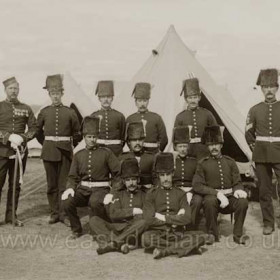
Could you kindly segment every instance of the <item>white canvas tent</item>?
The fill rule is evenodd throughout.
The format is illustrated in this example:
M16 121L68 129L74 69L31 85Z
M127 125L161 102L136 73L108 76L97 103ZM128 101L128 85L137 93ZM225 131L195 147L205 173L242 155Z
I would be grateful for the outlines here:
M80 119L87 115L88 115L97 110L97 106L89 96L85 94L81 88L68 72L63 75L64 95L62 100L63 104L72 108L75 110ZM28 143L29 155L32 157L40 156L41 150L41 145L34 139ZM41 107L43 108L49 105L51 101L49 101ZM35 114L37 116L39 112Z
M190 73L199 79L201 88L203 93L201 102L201 106L207 108L213 112L219 123L225 125L226 129L225 134L225 142L224 153L233 157L240 162L250 162L251 154L244 137L245 117L239 112L235 102L227 90L217 85L207 72L195 57L195 53L188 48L181 39L176 32L174 26L171 26L157 48L153 50L149 58L131 80L120 95L116 97L115 103L115 107L127 116L136 111L134 100L131 96L135 83L140 82L150 82L152 85L152 91L149 109L160 114L165 122L169 139L169 143L166 150L171 151L172 149L171 137L176 115L184 109L184 99L180 95L182 85L182 81L188 77ZM245 164L239 164L241 170ZM246 170L249 164L246 164Z

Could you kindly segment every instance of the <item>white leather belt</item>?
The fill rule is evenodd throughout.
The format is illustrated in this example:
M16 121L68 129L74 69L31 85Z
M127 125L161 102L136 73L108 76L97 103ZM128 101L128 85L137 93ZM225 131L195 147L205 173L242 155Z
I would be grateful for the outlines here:
M116 145L121 144L121 140L115 139L116 140L102 139L97 139L97 143L99 144L110 145Z
M231 187L230 189L216 189L217 191L223 193L224 195L228 194L232 194L233 191Z
M147 148L158 148L159 147L158 143L154 143L144 142L143 146Z
M182 186L178 188L180 188L180 189L187 193L188 191L189 193L192 189L192 187L184 187Z
M280 137L268 136L256 136L256 141L260 141L271 142L280 142Z
M196 138L191 138L190 141L190 143L200 143L201 142L201 138L199 137L194 137Z
M61 141L71 141L71 137L69 136L45 136L45 140L58 142Z
M92 182L85 181L81 181L81 185L84 186L91 188L98 187L110 187L110 182L108 181Z

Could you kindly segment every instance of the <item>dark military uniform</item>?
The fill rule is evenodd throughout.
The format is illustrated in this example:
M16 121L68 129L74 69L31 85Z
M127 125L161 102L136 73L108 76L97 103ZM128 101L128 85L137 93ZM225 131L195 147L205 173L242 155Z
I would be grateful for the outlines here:
M161 116L156 113L148 111L144 112L137 112L127 117L126 122L127 123L137 122L141 122L142 120L146 120L145 131L146 136L145 138L144 145L144 149L151 152L156 153L159 151L164 151L165 148L168 142L168 139L166 131L165 125L161 117Z
M193 177L195 173L197 165L197 160L194 158L187 156L183 158L178 155L176 158L175 165L175 169L173 178L173 182L176 187L180 188L185 192L191 192L193 193L192 187L192 183ZM201 210L202 202L202 196L195 193L194 193L191 201L191 205L192 221L193 226L197 226L197 224L200 208Z
M226 214L234 213L235 220L233 234L238 237L242 237L243 226L248 206L248 202L247 199L241 198L234 198L233 193L237 190L244 190L237 165L233 159L227 156L222 156L218 158L211 157L209 156L199 161L196 172L193 179L193 185L194 191L203 196L203 204L206 221L207 232L213 234L217 240L218 238L218 233L217 216L219 212ZM224 193L227 197L229 201L229 205L223 209L219 207L219 203L217 196L218 191Z
M149 228L143 235L144 247L147 249L160 248L164 249L164 255L177 254L181 257L189 254L193 249L197 248L203 244L204 240L199 237L200 232L184 232L184 226L191 223L191 211L187 201L185 193L180 189L173 187L170 189L164 189L163 187L159 187L147 193L144 208L144 217L148 224ZM155 213L159 213L165 215L166 221L161 221L155 218ZM177 215L180 209L184 209L185 213L181 215Z
M195 110L187 109L183 111L177 115L175 120L174 127L181 126L192 126L191 136L189 150L189 154L199 159L208 155L209 155L209 151L205 145L201 143L201 138L203 134L205 126L217 125L216 119L210 111L206 109L198 106Z
M130 192L129 190L122 190L115 193L112 200L112 203L106 206L107 211L111 221L110 223L101 218L97 216L90 218L90 226L91 230L97 234L97 239L96 239L100 246L105 243L116 242L118 248L123 243L132 243L137 246L138 238L143 232L145 230L146 224L145 220L143 219L143 215L133 215L133 208L138 208L143 209L145 193L138 189L134 192ZM129 240L125 239L129 238Z
M12 221L12 202L13 180L14 173L15 151L11 146L9 141L9 137L12 133L20 135L24 141L20 150L24 150L22 162L23 164L23 172L25 169L28 151L26 145L28 141L34 138L36 131L36 120L33 113L31 108L27 105L18 101L12 102L6 100L1 102L0 103L0 201L1 197L2 189L4 185L7 173L9 171L9 185L7 203L5 220L8 222ZM16 197L15 209L17 209L18 201L20 192L19 173L19 169L16 184L16 188L15 199ZM26 132L26 125L28 129Z
M133 152L132 151L125 153L123 153L119 158L119 160L122 161L129 158L136 158L139 164L140 172L139 179L140 179L139 183L139 187L143 190L142 191L146 192L151 188L153 187L154 181L153 167L155 155L152 153L145 151L143 151L137 155Z
M73 146L75 147L82 138L80 131L80 124L77 116L74 110L61 104L57 106L52 105L46 107L41 110L38 116L37 135L37 139L42 145L42 150L41 157L43 161L46 172L48 188L47 193L52 218L57 219L64 220L64 212L61 206L61 195L65 189L67 176L70 168L73 152Z
M109 110L102 109L95 112L90 115L100 119L100 127L99 138L97 143L101 146L105 146L113 151L116 156L119 156L122 152L123 147L125 139L125 118L123 114L116 110L110 108Z
M110 183L111 179L119 175L120 167L119 161L110 149L102 147L96 147L93 149L84 149L76 153L74 156L68 178L67 184L67 188L71 188L75 190L74 198L70 196L63 202L65 211L70 220L72 231L77 233L81 233L82 229L80 221L77 212L76 207L81 207L90 206L93 216L98 216L102 218L106 218L106 214L103 202L105 195L109 193L111 184Z
M271 103L262 102L252 107L249 112L247 119L245 136L248 144L253 152L253 160L256 164L256 170L259 183L260 197L260 204L262 211L264 226L271 226L274 230L274 213L272 201L272 169L273 169L277 178L278 182L280 182L280 102L276 101Z

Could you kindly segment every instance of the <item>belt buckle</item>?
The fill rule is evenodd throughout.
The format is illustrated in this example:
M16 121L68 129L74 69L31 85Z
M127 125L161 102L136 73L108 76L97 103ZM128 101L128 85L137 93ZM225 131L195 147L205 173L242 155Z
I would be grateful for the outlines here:
M59 140L59 136L55 136L54 139L54 140L58 142Z
M105 139L104 142L105 145L109 145L109 140L107 139Z

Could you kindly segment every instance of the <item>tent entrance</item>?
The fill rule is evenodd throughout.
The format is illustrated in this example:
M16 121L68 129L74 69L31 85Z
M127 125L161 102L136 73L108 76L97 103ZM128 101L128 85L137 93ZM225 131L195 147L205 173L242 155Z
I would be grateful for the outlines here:
M240 162L249 162L249 161L247 157L236 142L225 125L216 111L205 95L202 92L201 96L200 105L205 108L212 112L212 113L215 117L219 125L221 125L225 126L224 137L224 143L222 151L223 155L227 155L235 159L235 161Z

